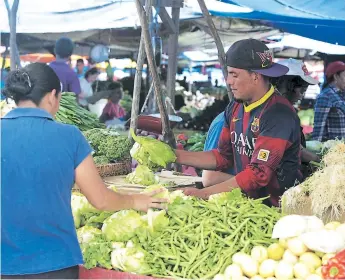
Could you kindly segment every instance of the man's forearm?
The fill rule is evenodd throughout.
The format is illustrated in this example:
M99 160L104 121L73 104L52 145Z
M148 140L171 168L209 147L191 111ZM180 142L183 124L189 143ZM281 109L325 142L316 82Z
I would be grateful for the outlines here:
M180 150L176 150L176 154L177 158L176 162L185 165L190 166L201 169L211 170L215 170L217 166L216 158L212 151L202 152L192 152Z
M204 170L202 174L202 180L204 187L209 187L226 181L232 178L234 176L223 172L216 171Z
M202 189L199 193L200 193L200 197L207 199L209 196L215 194L225 192L229 192L234 189L237 188L239 188L239 186L236 181L235 177L232 177L232 178L224 182L217 184L213 186Z

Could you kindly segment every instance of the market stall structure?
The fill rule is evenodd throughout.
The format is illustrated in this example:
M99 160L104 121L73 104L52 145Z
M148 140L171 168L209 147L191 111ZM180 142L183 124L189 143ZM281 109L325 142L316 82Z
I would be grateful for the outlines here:
M164 169L167 163L173 162L170 148L157 141L133 137L139 145L130 153L131 145L118 135L101 128L104 143L96 143L100 138L93 135L88 129L100 125L91 118L92 124L84 123L80 124L91 143L101 164L107 164L127 157L131 154L145 169L137 168L135 172L127 177L126 181L140 181L140 185L131 183L123 189L117 185L124 186L124 181L118 181L119 177L103 179L116 191L147 191L153 188L165 186L167 190L164 194L170 201L167 211L150 211L147 215L133 211L124 211L109 213L96 211L80 193L72 193L72 208L79 239L85 259L85 268L82 268L81 278L144 278L148 275L158 278L167 277L195 279L203 278L210 279L268 279L272 277L279 279L293 278L308 279L320 279L330 277L342 277L340 273L333 275L336 268L340 271L345 243L344 237L343 200L342 192L328 192L329 185L336 189L344 189L344 180L338 181L336 177L344 174L342 156L345 151L343 143L336 143L335 148L328 153L332 158L325 156L325 167L318 172L305 184L300 185L302 195L295 189L291 189L293 200L284 199L285 209L291 207L296 215L289 215L282 218L279 210L265 206L261 200L247 199L238 191L213 196L207 201L186 197L179 191L172 191L178 187L195 183L196 178L182 178L173 174L167 179L161 174L157 178L153 172L158 165ZM162 95L146 20L146 16L141 3L137 1L137 7L141 14L142 36L146 43L141 42L141 53L145 51L149 59L156 97L158 101L165 136L169 139L171 131L165 106ZM315 200L310 213L301 213L299 209L295 210L294 198L308 196L314 199L327 192L332 197L320 206L319 200ZM124 152L110 150L115 143L124 143ZM317 189L320 177L327 181L321 194ZM332 215L322 221L324 210L333 209ZM156 147L141 152L146 142ZM296 214L314 214L320 217L304 217ZM81 119L78 115L79 111L74 109L73 118ZM137 102L133 101L134 111L138 111ZM137 72L139 78L141 70L139 65ZM162 147L162 153L157 152L158 147ZM109 136L109 141L105 139L105 135ZM60 115L62 122L65 115ZM324 239L333 241L325 243ZM169 154L166 160L165 153ZM334 154L338 155L335 161Z

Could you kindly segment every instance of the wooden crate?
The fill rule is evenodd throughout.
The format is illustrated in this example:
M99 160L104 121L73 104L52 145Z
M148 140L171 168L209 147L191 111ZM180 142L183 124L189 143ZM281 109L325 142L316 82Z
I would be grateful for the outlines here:
M107 164L105 165L101 165L97 166L98 171L101 177L108 177L113 176L126 175L132 172L131 163L132 162L128 160L123 162Z

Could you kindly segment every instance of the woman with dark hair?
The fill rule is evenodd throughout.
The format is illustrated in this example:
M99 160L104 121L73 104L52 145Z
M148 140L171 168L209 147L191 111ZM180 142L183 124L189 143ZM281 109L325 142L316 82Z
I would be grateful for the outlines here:
M326 69L325 73L326 77L326 81L323 86L321 93L318 95L315 106L314 128L312 136L313 139L321 142L333 139L345 139L345 62L337 61L329 64Z
M54 122L53 117L59 109L59 103L61 96L61 84L57 76L51 68L45 64L33 63L22 69L10 72L3 92L7 98L12 98L18 106L1 119L1 140L2 144L1 165L1 211L1 279L78 279L78 265L83 262L77 238L71 210L71 190L75 182L93 206L100 210L113 211L132 208L138 210L145 211L152 207L161 208L164 200L153 198L154 192L150 194L122 195L107 188L100 177L92 158L89 144L80 131L74 126Z
M99 70L96 68L90 68L85 74L83 78L80 78L81 92L81 93L78 97L79 104L83 107L86 108L88 108L88 103L87 98L92 96L93 94L93 90L92 85L97 79L99 74Z

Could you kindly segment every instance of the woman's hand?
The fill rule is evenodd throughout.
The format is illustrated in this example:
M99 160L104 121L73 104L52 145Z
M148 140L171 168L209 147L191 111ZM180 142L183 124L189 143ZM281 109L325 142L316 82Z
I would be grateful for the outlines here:
M164 191L164 189L158 189L146 194L134 194L130 196L133 198L133 209L141 211L147 212L149 208L167 209L165 204L169 201L167 199L161 198L155 198L154 196Z

